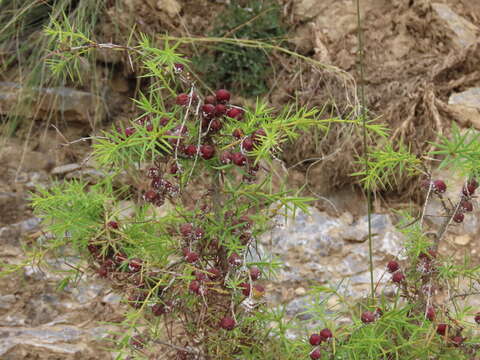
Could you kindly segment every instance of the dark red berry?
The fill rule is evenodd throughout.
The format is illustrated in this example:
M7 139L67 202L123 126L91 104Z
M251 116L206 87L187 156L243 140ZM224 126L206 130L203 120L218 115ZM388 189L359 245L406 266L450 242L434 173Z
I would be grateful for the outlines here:
M194 280L190 282L189 286L189 290L194 293L197 294L201 294L201 283L199 281L195 280Z
M184 106L189 104L189 99L190 99L188 94L184 93L180 94L176 97L175 103L178 105Z
M443 193L446 191L447 187L444 181L440 180L435 180L433 183L433 190L437 193Z
M474 319L476 323L480 325L480 313L478 313L476 314Z
M461 201L460 207L462 211L468 212L472 212L473 210L473 205L471 201L465 199Z
M255 281L260 278L261 274L261 271L256 267L252 267L249 272L251 277L252 281Z
M316 346L320 344L322 341L322 336L321 338L320 334L314 334L316 333L310 335L309 342L312 346Z
M468 197L473 195L475 193L476 187L475 188L474 184L468 183L470 184L465 185L462 190L463 194L464 195Z
M226 115L231 118L238 120L241 120L243 116L244 112L242 109L236 108L231 108L227 111Z
M131 136L135 133L136 129L133 127L128 127L125 129L125 133L126 137L130 137Z
M251 291L251 287L249 283L244 282L240 284L239 285L239 286L242 290L242 294L245 296L249 296Z
M228 151L224 151L220 156L220 160L222 164L227 164L231 163L231 158L232 154Z
M156 198L157 200L158 195L157 191L153 190L149 190L145 192L143 196L144 200L151 203L155 202Z
M425 317L429 320L432 321L434 321L435 317L435 311L433 307L431 306L430 305L427 309Z
M215 119L210 122L210 131L214 133L219 131L221 130L223 126L222 122L218 119Z
M218 102L227 102L229 101L231 96L229 91L225 89L220 89L216 91L216 98Z
M446 334L448 327L448 325L443 323L439 324L438 323L437 330L437 334L442 335L440 336L444 336Z
M233 131L232 136L238 139L242 138L244 135L243 131L242 130L237 128Z
M366 311L362 313L361 317L361 321L364 323L369 323L374 322L376 318L374 313L370 311Z
M206 281L207 280L207 276L204 272L197 270L195 270L194 273L196 280L202 282L202 281Z
M457 212L453 217L453 221L457 223L462 223L464 221L464 217L465 217L463 213L459 212Z
M234 329L236 325L235 321L232 317L228 316L226 316L222 318L219 324L220 328L230 331Z
M477 179L470 179L467 184L469 186L474 187L472 188L477 189L479 187L479 183L475 180Z
M199 255L195 252L188 252L185 256L185 260L189 263L194 263L199 260Z
M206 104L210 104L215 105L217 101L215 96L211 95L209 95L205 97L204 102Z
M251 137L248 137L244 139L242 143L242 147L244 151L252 151L254 146L254 143Z
M333 335L330 329L326 328L320 332L320 335L323 341L325 341L333 337Z
M211 268L207 270L209 279L211 280L215 280L219 278L220 278L221 274L220 270L216 268Z
M310 358L314 360L317 360L321 358L321 353L320 349L314 349L310 354Z
M238 266L242 264L242 260L238 254L237 253L233 253L229 256L228 260L229 264L233 266Z
M214 156L215 152L215 150L213 146L206 144L208 145L201 145L200 148L200 153L203 159L207 160L212 158Z
M187 157L192 157L196 155L197 153L197 146L196 146L192 144L186 147L184 151L185 155L189 156Z
M428 249L427 252L421 252L419 255L419 259L425 260L429 261L436 258L437 254L436 253L433 249Z
M115 221L109 221L107 224L107 226L113 229L118 229L119 227L118 223Z
M169 123L170 119L166 117L162 117L159 122L159 123L161 126L165 126Z
M205 234L205 231L200 227L196 227L193 233L193 235L195 240L199 240L203 238Z
M142 266L142 260L138 258L133 258L135 259L130 260L129 265L129 270L132 272L137 272L141 270Z
M387 268L390 273L393 273L397 271L400 267L397 261L391 260L393 261L389 261L387 265Z
M244 166L247 160L247 158L241 153L237 152L232 154L231 159L234 164L238 166Z
M215 106L211 104L206 104L202 106L202 115L208 119L212 119L215 114Z
M221 116L225 114L226 112L226 106L222 104L217 104L215 107L215 116Z
M405 275L400 271L396 271L392 276L392 281L395 283L402 283L405 279Z
M153 130L154 128L152 123L150 122L149 121L146 125L146 127L145 127L148 132L154 131Z
M458 347L463 343L464 339L462 336L458 335L453 337L452 336L451 340L454 346L457 347Z
M187 238L187 237L191 236L191 235L193 231L193 225L190 223L185 223L180 226L180 232L182 235L183 236Z

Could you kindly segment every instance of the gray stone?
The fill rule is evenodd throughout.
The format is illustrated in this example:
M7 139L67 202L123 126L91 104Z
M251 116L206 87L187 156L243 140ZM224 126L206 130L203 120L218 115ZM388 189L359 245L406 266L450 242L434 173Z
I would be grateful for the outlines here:
M448 5L440 3L432 3L432 8L442 22L451 30L454 35L452 39L453 41L458 47L463 48L468 46L478 41L478 37L479 29L473 24L457 14L451 9Z
M59 166L54 168L51 172L52 175L62 175L79 169L82 167L78 164L74 163L70 164L67 164Z
M476 88L471 88L459 93L454 93L449 97L448 104L453 105L460 105L468 107L475 108L480 110L480 87L474 87Z
M293 11L299 20L306 20L311 19L317 16L322 10L321 3L317 0L299 0L295 2Z
M34 118L44 118L53 112L59 117L68 121L77 121L85 123L93 123L96 119L100 119L104 113L104 106L101 98L90 93L69 88L62 87L56 88L39 88L27 89L16 83L10 82L0 82L0 114L8 114L14 112L19 115ZM21 107L17 106L19 97L31 99L32 103L28 106Z

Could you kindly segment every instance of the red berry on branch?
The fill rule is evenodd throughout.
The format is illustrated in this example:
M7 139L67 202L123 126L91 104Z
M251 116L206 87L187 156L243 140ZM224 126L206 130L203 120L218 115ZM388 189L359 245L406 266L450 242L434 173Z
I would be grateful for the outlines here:
M159 169L156 167L152 167L147 170L147 174L146 176L151 179L156 178L160 176L160 169Z
M158 193L154 190L149 190L145 192L143 196L144 200L150 203L154 203L158 196Z
M191 144L186 147L184 151L185 155L189 157L194 157L197 153L197 147L195 145Z
M246 164L247 160L247 158L241 153L237 152L232 154L231 159L234 164L238 166L243 166Z
M465 217L463 213L459 212L457 212L453 217L453 221L457 223L462 223L464 221L464 217Z
M325 341L333 337L333 335L330 329L326 328L320 332L320 335L323 341Z
M175 63L174 66L174 72L177 73L182 73L184 70L184 65L180 63Z
M113 229L118 229L119 227L118 223L115 221L109 221L107 224L107 226Z
M220 156L220 160L222 164L229 164L231 163L231 159L232 155L229 151L224 151Z
M215 116L223 116L226 112L226 106L222 104L217 104L215 107Z
M242 130L237 128L233 131L232 136L238 139L242 138L244 135L243 131Z
M193 231L193 225L190 223L185 223L180 226L180 233L181 233L183 237L187 238L190 237Z
M230 99L231 95L229 91L225 89L220 89L216 91L216 98L218 102L228 102Z
M206 104L202 106L202 113L205 118L210 119L215 115L215 106L211 104Z
M402 283L405 279L405 275L400 271L398 271L394 273L392 277L392 281L395 283Z
M254 143L251 137L248 137L244 139L242 143L242 149L245 151L252 151L254 147Z
M434 321L435 317L435 311L433 307L431 306L430 305L427 309L426 314L427 315L425 315L428 320L433 321Z
M221 130L223 126L222 122L218 119L215 119L210 122L210 131L213 133L217 132Z
M472 196L475 192L476 188L474 185L475 184L468 183L470 184L465 185L462 190L463 194L464 195L468 197Z
M228 260L229 264L233 266L238 266L242 264L242 260L238 254L237 253L233 253L229 256Z
M261 275L261 271L256 267L252 267L249 272L251 277L252 281L255 281L259 279Z
M440 336L444 336L446 333L449 326L447 324L441 323L442 324L438 324L437 329L437 334L442 335Z
M397 271L400 267L397 261L391 260L393 261L389 261L387 265L387 268L390 273L393 273Z
M133 127L128 127L125 129L125 133L126 137L130 137L131 136L135 133L136 129Z
M226 330L230 331L234 329L236 325L235 321L232 317L228 316L226 316L222 318L219 324L219 327Z
M471 201L465 199L461 201L460 207L462 211L468 212L472 212L473 210L473 205Z
M156 316L160 316L167 313L167 308L164 304L158 303L152 306L152 313Z
M141 336L139 335L135 335L137 336L133 336L130 340L130 345L134 348L138 350L139 350L143 349L146 343L145 339Z
M214 156L215 152L215 150L213 146L206 144L208 145L201 145L200 148L200 153L203 159L207 160L212 158Z
M215 280L221 277L221 271L219 269L215 268L211 268L207 270L209 279L211 280Z
M244 112L244 111L238 108L231 108L227 111L226 116L237 120L241 120L243 116Z
M262 140L263 139L261 138L266 136L266 133L264 129L257 129L252 135L252 139L255 144L259 144Z
M440 180L435 180L433 184L433 189L436 193L440 193L440 194L445 192L447 188L447 187L444 181Z
M249 296L251 291L251 287L249 283L244 282L238 285L242 289L242 293L243 295L248 297Z
M185 256L185 260L189 263L194 263L199 260L199 255L195 252L188 251Z
M464 339L462 336L458 335L456 336L454 336L451 340L454 346L457 347L458 347L463 343Z
M189 290L194 293L200 295L201 293L201 283L199 281L195 280L194 280L190 282L189 286Z
M317 360L321 358L321 353L320 349L314 349L310 354L310 358L313 360Z
M215 105L217 101L216 97L212 95L209 95L205 97L204 102L206 104L210 104Z
M312 346L316 346L320 344L322 341L322 336L321 338L320 334L314 334L316 333L310 335L309 342Z
M189 104L190 99L189 95L185 93L180 93L176 98L175 103L178 105L185 106Z
M361 321L364 323L370 323L374 322L376 318L374 313L370 311L366 311L362 313L361 317Z

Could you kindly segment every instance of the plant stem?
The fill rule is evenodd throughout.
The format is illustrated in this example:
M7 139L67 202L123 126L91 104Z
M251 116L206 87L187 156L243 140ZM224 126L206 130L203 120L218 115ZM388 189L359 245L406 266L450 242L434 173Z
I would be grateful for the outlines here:
M358 33L359 50L358 57L358 64L360 76L360 81L359 90L362 122L363 140L363 150L365 162L365 174L369 175L368 150L367 141L366 110L366 106L364 82L364 65L363 67L364 53L363 34L360 10L360 0L356 0ZM371 292L372 302L375 302L375 291L373 271L373 244L371 224L371 214L372 210L371 201L371 191L366 187L367 203L368 231L369 257Z

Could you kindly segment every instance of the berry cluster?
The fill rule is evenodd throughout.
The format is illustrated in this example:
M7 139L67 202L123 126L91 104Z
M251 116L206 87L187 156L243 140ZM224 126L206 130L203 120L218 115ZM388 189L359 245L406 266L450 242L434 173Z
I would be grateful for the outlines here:
M456 207L449 211L453 214L452 219L455 223L462 223L465 218L465 213L472 212L473 210L473 206L472 199L479 184L475 178L472 178L467 181L463 187L460 201ZM427 180L422 183L423 187L427 189L431 190L436 194L441 197L446 191L447 187L446 183L442 180L438 180L432 181Z
M323 343L324 344L328 344L331 340L333 338L333 334L331 330L327 328L324 329L319 332L321 333L314 333L310 335L309 341L310 345L314 346L315 347L310 353L310 358L316 360L321 358L321 349L320 345Z

